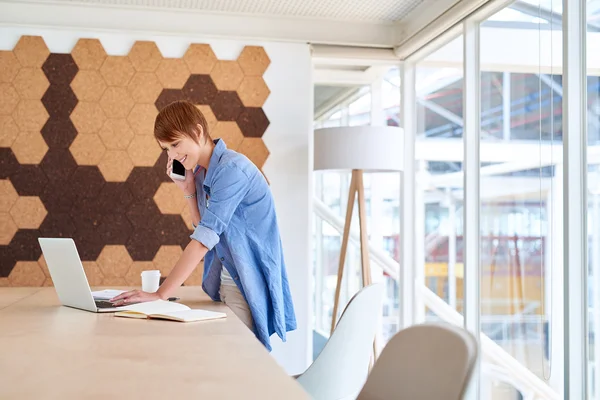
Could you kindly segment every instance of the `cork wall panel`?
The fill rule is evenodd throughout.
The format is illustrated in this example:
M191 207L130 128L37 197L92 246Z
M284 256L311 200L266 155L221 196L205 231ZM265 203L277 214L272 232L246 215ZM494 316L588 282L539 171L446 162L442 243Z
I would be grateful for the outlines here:
M140 285L140 274L142 270L159 269L163 277L168 275L187 244L192 229L189 212L181 194L165 173L166 157L153 138L153 125L158 111L175 100L189 100L206 116L210 135L225 141L228 147L246 154L261 170L270 153L261 139L270 123L262 108L271 92L262 77L271 62L263 47L246 46L236 60L219 60L209 44L192 43L181 58L165 58L153 41L136 41L127 55L108 55L99 39L80 38L69 54L51 53L41 36L21 36L12 51L0 51L0 286L51 286L52 282L37 239L41 237L68 237L75 241L91 286ZM184 284L201 285L203 262Z

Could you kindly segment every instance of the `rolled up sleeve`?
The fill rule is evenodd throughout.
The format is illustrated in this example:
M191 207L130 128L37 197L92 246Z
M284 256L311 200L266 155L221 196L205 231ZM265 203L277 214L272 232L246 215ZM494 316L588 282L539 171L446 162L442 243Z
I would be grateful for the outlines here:
M211 186L211 193L207 207L203 214L200 222L190 237L195 240L201 243L210 251L220 241L219 237L226 229L235 211L249 190L249 180L245 173L234 164L226 164L215 171Z

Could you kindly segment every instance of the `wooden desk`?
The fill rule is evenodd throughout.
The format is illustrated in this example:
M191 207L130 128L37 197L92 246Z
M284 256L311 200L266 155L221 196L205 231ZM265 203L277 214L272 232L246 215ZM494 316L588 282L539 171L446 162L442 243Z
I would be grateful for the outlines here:
M0 399L193 399L307 399L308 395L277 363L240 320L224 304L211 302L199 287L182 287L177 294L182 298L181 302L191 307L227 312L227 319L194 323L117 318L110 314L98 314L60 306L54 288L19 289L0 288Z

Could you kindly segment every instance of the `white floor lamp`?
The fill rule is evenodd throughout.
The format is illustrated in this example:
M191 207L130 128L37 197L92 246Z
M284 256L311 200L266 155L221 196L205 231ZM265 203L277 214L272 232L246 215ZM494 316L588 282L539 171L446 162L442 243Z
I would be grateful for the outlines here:
M360 126L356 127L344 127L326 128L315 130L314 143L314 170L324 170L353 171L349 191L347 209L338 270L331 329L332 333L337 322L341 282L343 274L355 198L358 194L358 206L360 241L362 282L363 287L371 284L371 275L368 246L368 235L366 225L366 212L363 179L363 171L372 172L393 172L402 171L404 166L403 157L403 132L401 128L384 126Z

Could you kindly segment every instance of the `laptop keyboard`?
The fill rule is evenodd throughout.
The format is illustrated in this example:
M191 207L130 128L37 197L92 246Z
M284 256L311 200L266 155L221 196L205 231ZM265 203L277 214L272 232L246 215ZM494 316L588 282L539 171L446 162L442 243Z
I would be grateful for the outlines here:
M117 306L109 301L103 300L95 300L95 303L97 307L102 309L113 308L117 307Z

